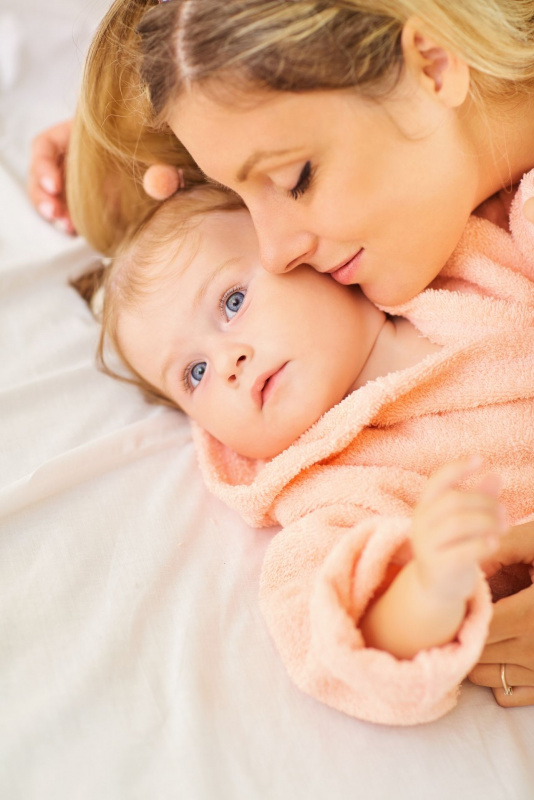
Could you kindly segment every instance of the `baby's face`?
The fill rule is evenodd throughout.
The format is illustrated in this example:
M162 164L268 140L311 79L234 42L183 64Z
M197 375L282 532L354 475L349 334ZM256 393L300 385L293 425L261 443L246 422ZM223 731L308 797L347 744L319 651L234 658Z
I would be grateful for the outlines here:
M295 439L357 386L357 379L375 342L380 312L355 288L342 286L330 277L303 265L284 275L268 274L261 265L255 231L247 210L205 214L196 229L186 235L174 264L164 269L133 309L124 311L119 315L118 334L121 347L134 368L216 438L240 454L254 458L271 458L287 448ZM154 265L155 275L162 268Z

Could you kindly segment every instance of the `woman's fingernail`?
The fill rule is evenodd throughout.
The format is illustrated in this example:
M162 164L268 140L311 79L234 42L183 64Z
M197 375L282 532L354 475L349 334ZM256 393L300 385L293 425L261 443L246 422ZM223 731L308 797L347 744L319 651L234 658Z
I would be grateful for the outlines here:
M66 218L62 218L54 221L53 226L59 231L63 233L71 233L71 227L69 222Z
M48 202L44 201L38 205L38 210L41 215L47 220L52 220L54 216L54 205L52 202Z
M46 192L50 194L57 194L57 189L55 181L49 176L43 176L39 182L42 189Z

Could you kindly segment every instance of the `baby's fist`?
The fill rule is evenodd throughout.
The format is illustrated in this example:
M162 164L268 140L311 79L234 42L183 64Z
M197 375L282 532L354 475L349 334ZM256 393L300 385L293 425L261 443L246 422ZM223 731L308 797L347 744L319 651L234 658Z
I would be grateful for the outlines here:
M458 488L458 484L480 471L482 463L479 458L459 460L446 465L437 470L429 479L414 512L412 532L412 545L417 572L423 588L438 601L466 600L472 595L479 575L478 565L498 549L501 534L507 529L503 508L498 501L499 481L496 476L488 475L482 477L477 486L470 490Z

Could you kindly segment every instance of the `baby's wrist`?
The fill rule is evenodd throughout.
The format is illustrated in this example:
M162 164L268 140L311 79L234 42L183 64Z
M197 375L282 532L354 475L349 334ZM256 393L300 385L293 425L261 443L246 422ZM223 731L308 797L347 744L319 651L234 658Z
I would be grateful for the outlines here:
M421 600L430 613L435 612L439 614L449 613L456 614L460 613L464 614L469 596L451 581L443 582L438 582L429 578L422 567L420 563L415 560L411 563L413 570L413 579L416 585L416 590Z

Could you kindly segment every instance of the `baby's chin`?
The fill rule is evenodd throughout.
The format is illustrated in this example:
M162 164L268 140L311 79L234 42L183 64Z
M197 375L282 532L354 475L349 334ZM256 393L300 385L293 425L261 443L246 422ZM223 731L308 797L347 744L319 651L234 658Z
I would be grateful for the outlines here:
M266 461L272 460L281 454L286 450L300 437L301 433L274 440L268 439L262 439L257 435L251 434L250 439L243 441L224 441L223 443L231 450L239 455L253 460Z
M234 447L231 445L227 445L228 447L239 455L253 460L264 461L269 461L274 459L290 447L294 440L291 440L286 446L278 445L273 445L269 446L266 444L262 446L254 445L249 446L245 445Z

